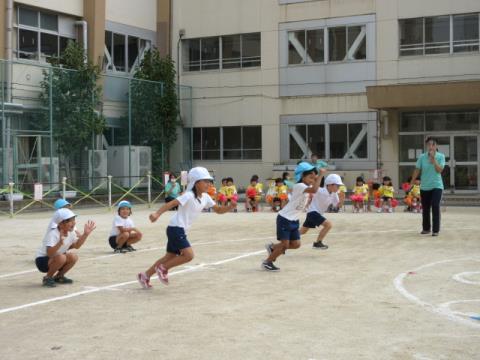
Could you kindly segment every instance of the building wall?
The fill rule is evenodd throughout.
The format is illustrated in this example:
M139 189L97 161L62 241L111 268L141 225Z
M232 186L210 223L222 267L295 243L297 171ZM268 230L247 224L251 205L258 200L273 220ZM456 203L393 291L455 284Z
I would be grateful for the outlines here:
M82 17L84 14L84 0L67 0L69 1L61 0L15 0L15 3L19 3L57 12Z
M106 20L141 28L147 29L153 31L157 31L157 0L138 0L134 1L114 0L106 0Z

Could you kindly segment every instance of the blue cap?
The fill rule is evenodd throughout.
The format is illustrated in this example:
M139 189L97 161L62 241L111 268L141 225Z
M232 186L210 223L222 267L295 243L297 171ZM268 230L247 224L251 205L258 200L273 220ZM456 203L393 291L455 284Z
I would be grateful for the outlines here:
M132 208L132 204L128 201L124 200L118 203L118 208L126 207L128 208Z
M57 199L54 203L54 208L57 210L71 204L69 202L62 198L61 199Z
M307 162L300 162L302 163L298 164L295 170L295 178L296 182L300 182L302 178L303 173L309 171L315 170L315 172L317 171L315 166Z

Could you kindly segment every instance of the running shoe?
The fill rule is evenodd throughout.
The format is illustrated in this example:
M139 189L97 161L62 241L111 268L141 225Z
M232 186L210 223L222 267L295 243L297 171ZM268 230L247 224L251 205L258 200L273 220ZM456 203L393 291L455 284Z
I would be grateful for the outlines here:
M277 267L273 264L273 262L264 261L263 263L262 261L262 268L268 271L278 271L281 269Z
M141 286L145 289L148 289L153 287L150 284L150 280L146 275L146 274L142 272L137 275L137 278Z
M155 267L155 270L157 274L158 278L163 284L167 285L169 284L168 275L168 271L161 263L159 266Z
M45 276L47 277L44 277L42 283L42 285L46 287L56 287L56 284L54 278Z
M323 244L323 242L321 241L317 241L313 243L313 248L316 249L320 249L324 250L328 249L328 245Z

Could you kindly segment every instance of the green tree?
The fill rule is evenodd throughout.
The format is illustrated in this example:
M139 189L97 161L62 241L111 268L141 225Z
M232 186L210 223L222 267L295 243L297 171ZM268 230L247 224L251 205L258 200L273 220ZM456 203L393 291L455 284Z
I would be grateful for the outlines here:
M50 111L53 119L53 137L61 161L65 167L67 177L72 178L71 168L72 162L80 156L84 150L91 142L93 134L101 134L105 126L105 120L99 109L101 109L101 86L99 85L100 69L87 60L84 50L81 46L74 42L70 42L59 61L53 63L51 68L43 72L44 79L41 83L42 91L40 98L43 105L48 108L46 121L49 121Z
M175 66L170 57L162 58L156 48L147 51L131 82L132 141L139 145L150 146L152 150L152 166L154 172L159 172L168 168L168 158L169 150L176 140L179 123L175 78Z

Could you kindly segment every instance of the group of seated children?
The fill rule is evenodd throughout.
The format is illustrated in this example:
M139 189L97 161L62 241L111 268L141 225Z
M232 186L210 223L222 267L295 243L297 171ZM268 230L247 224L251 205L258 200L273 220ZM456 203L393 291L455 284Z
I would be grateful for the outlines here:
M350 197L353 207L353 213L363 211L365 212L370 211L370 200L373 195L374 203L378 213L385 212L392 213L394 208L398 205L398 201L394 198L395 190L393 186L391 178L385 175L382 180L382 184L374 183L373 182L365 183L365 182L362 176L356 178L356 184L352 190L352 194Z

